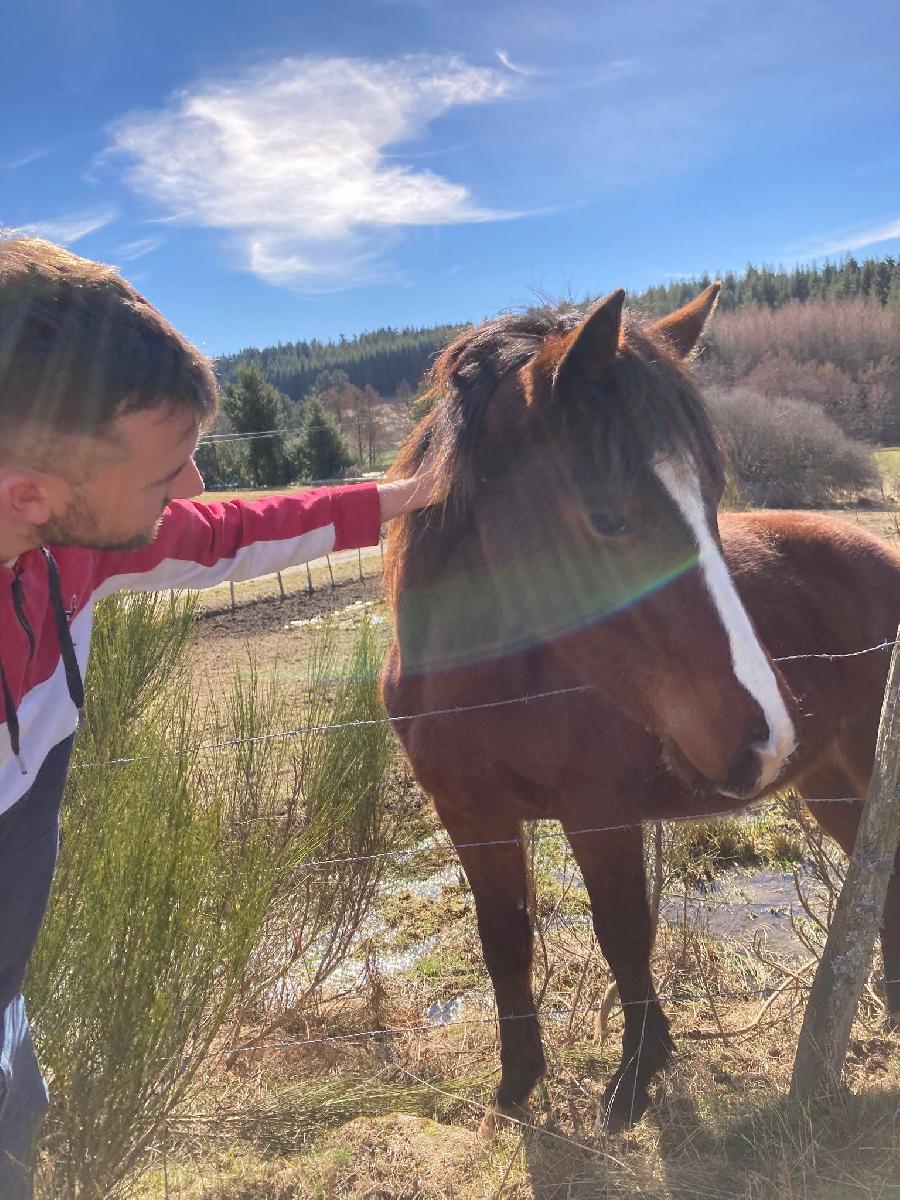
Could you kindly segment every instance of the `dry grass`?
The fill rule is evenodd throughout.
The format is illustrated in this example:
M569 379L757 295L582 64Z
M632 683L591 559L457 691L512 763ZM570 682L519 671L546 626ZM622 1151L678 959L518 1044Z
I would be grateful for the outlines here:
M845 1075L849 1091L836 1103L807 1111L786 1099L812 954L822 937L814 919L828 902L825 893L809 915L796 905L794 948L776 952L748 919L729 937L711 934L723 898L694 896L684 888L729 863L794 859L804 834L784 816L680 835L669 858L667 922L661 928L653 964L680 1049L675 1064L656 1084L654 1105L635 1131L612 1138L593 1131L599 1096L617 1064L621 1017L615 1012L605 1042L596 1042L595 1019L610 980L590 928L586 902L561 843L540 842L536 967L550 1073L534 1097L531 1122L507 1126L489 1147L476 1136L481 1116L497 1080L498 1046L490 986L483 966L471 900L451 857L411 861L394 872L380 907L380 924L360 943L358 967L298 1011L288 1004L251 1052L212 1058L201 1098L172 1122L135 1189L140 1200L500 1200L557 1200L596 1197L846 1200L900 1197L900 1041L883 1029L875 993L866 992L853 1032ZM252 636L255 654L289 676L305 655L305 628L286 631L276 603L259 607L271 616ZM213 618L220 632L197 647L196 669L205 675L246 662L248 628L228 635L230 616ZM398 763L392 800L426 836L434 819ZM839 511L835 514L891 537L896 513ZM256 1029L244 1029L241 1043L253 1045ZM428 1017L441 1012L451 1020L440 1026Z
M818 1111L792 1107L786 1097L803 1000L807 951L798 940L795 959L743 940L714 938L707 933L711 898L686 904L681 919L662 925L654 965L680 1047L675 1065L656 1085L654 1106L635 1131L610 1138L593 1131L599 1096L618 1059L619 1015L602 1045L595 1042L594 1016L609 982L567 856L551 841L539 870L539 895L536 985L544 994L542 1013L550 1073L534 1097L531 1123L506 1127L493 1145L485 1146L475 1132L497 1076L498 1049L488 981L483 968L471 903L451 869L436 892L409 885L408 897L384 906L385 926L355 987L296 1019L286 1011L277 1042L211 1072L202 1111L185 1112L169 1129L165 1185L158 1165L140 1195L186 1200L260 1200L276 1197L295 1200L432 1200L469 1197L546 1200L568 1197L718 1198L748 1200L801 1196L816 1200L900 1196L900 1045L881 1029L878 1005L867 995L853 1032L846 1076L853 1095ZM397 946L409 944L411 922L429 936L428 951L396 974L381 970ZM424 1015L455 997L462 1003L449 1024L433 1026ZM372 1029L406 1029L399 1035L363 1036ZM780 990L773 1001L755 993L766 986Z

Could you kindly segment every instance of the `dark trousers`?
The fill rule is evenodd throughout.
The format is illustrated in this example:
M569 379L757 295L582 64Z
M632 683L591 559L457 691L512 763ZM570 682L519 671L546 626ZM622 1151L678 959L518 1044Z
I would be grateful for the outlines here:
M35 1054L21 992L28 964L46 908L57 857L59 834L59 807L72 745L71 737L50 752L29 791L14 806L0 816L0 1197L4 1200L30 1200L33 1189L33 1147L47 1105L47 1091Z

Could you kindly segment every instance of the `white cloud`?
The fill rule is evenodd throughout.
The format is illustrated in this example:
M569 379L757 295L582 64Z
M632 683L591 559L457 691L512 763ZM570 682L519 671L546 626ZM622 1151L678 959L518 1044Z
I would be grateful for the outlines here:
M459 58L418 56L385 61L338 58L289 59L229 82L206 83L176 94L162 111L128 114L113 130L113 148L132 157L125 178L135 190L162 203L182 221L225 231L238 245L244 266L270 282L320 290L374 276L387 233L407 227L489 221L516 216L479 206L464 185L387 155L384 148L419 137L432 121L455 106L487 103L510 95L517 84L507 72L471 66Z
M92 233L110 224L118 215L114 208L108 206L96 209L74 212L57 217L28 223L16 231L43 237L51 241L64 244L73 244Z
M518 65L511 60L507 52L501 48L496 48L495 53L497 58L503 66L513 73L524 76L532 76L539 73L536 70Z
M164 242L164 238L160 236L153 236L125 243L115 249L115 258L120 261L132 261L141 258L159 248Z
M803 247L799 252L809 257L823 257L835 254L846 253L891 240L900 238L900 217L877 225L863 228L857 228L834 234Z
M0 169L7 170L16 170L27 166L48 156L53 153L53 147L37 147L9 160L0 163Z

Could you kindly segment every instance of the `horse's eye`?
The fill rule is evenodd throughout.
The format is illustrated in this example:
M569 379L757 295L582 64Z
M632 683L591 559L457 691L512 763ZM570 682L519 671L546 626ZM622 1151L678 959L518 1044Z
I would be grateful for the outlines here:
M611 538L624 536L628 531L627 523L620 514L599 510L588 514L588 521L593 531L602 537Z

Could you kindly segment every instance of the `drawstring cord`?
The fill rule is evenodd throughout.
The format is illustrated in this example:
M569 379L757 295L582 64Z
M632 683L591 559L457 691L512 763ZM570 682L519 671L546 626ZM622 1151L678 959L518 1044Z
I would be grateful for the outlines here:
M63 601L58 567L50 551L42 545L41 549L47 566L49 594L56 625L59 644L69 695L80 714L84 704L84 686L69 627L68 619ZM20 727L15 703L5 671L0 660L0 679L11 749L22 774L27 774L27 768L20 752ZM26 614L24 604L24 590L20 579L17 574L12 585L12 592L15 614L27 637L29 648L29 660L33 657L35 646L35 636Z
M27 769L20 753L20 744L19 725L17 713L11 690L8 683L5 671L0 661L0 685L2 689L8 730L12 752L23 775L27 774Z
M46 547L41 547L47 566L50 597L55 617L59 642L69 695L71 699L80 713L84 705L84 686L72 639L67 616L62 596L59 572L54 557Z
M15 615L27 638L29 650L28 656L29 662L33 658L36 647L35 635L25 610L25 603L24 588L17 568L12 585L12 593Z

